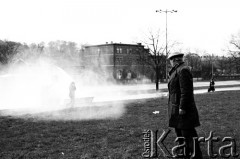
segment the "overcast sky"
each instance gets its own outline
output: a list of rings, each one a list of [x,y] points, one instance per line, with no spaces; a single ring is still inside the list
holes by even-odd
[[[193,51],[197,49],[204,50],[210,53],[218,54],[222,54],[222,49],[225,49],[232,34],[237,34],[240,29],[240,23],[239,19],[240,11],[239,7],[240,5],[240,0],[0,0],[0,13],[1,17],[0,36],[0,40],[10,40],[20,42],[33,43],[46,42],[58,40],[73,41],[79,44],[102,44],[108,42],[135,43],[144,39],[150,30],[156,30],[160,28],[163,36],[162,39],[165,43],[165,13],[156,13],[156,10],[162,9],[163,10],[177,10],[178,13],[168,13],[168,37],[169,41],[176,41],[180,43],[182,48]]]

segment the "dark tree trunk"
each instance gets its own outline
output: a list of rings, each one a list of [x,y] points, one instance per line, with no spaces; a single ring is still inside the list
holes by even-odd
[[[155,70],[156,72],[156,81],[155,79],[156,86],[156,90],[159,90],[159,83],[160,71],[160,67],[157,66]]]

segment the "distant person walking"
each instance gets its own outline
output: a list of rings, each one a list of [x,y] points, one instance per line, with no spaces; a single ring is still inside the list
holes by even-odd
[[[168,60],[169,58],[172,68],[169,73],[169,80],[168,84],[169,96],[168,105],[169,123],[169,127],[174,128],[176,133],[177,137],[184,137],[186,144],[186,158],[190,158],[191,154],[195,151],[195,156],[192,156],[192,159],[202,159],[202,153],[200,148],[199,143],[197,143],[194,151],[193,137],[198,137],[195,127],[201,126],[200,125],[198,111],[196,107],[194,98],[193,89],[193,79],[189,67],[184,64],[183,60],[183,53],[176,52],[169,55]],[[181,140],[179,144],[184,144]],[[182,151],[180,154],[184,154]]]
[[[210,82],[209,89],[208,87],[208,92],[212,92],[210,91],[214,92],[215,90],[215,83],[213,77]]]
[[[75,95],[76,87],[74,82],[71,82],[70,87],[69,85],[69,90],[70,104],[69,104],[71,108],[73,108],[75,104]]]

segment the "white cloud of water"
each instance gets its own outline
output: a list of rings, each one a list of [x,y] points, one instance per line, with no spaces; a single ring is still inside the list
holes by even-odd
[[[56,66],[52,60],[48,58],[36,58],[33,60],[21,60],[10,65],[0,76],[0,96],[1,100],[0,105],[0,115],[8,115],[22,117],[31,116],[39,119],[64,120],[87,120],[92,119],[115,118],[120,117],[125,111],[124,105],[121,101],[115,102],[116,101],[102,103],[103,101],[93,102],[96,97],[105,93],[105,97],[112,95],[111,90],[112,83],[106,83],[101,86],[101,90],[98,86],[99,82],[103,77],[90,70],[85,70],[81,77],[81,75],[73,76],[60,67]],[[69,102],[70,102],[69,95],[69,85],[73,80],[76,84],[76,90],[75,107],[70,109]],[[124,95],[120,91],[119,93],[115,93],[115,95]]]

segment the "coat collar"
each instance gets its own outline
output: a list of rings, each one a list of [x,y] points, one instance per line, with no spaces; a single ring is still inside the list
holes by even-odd
[[[170,82],[172,78],[171,75],[175,72],[173,71],[178,70],[176,69],[185,63],[183,62],[179,62],[181,63],[177,63],[174,67],[173,66],[169,72],[169,82]]]

